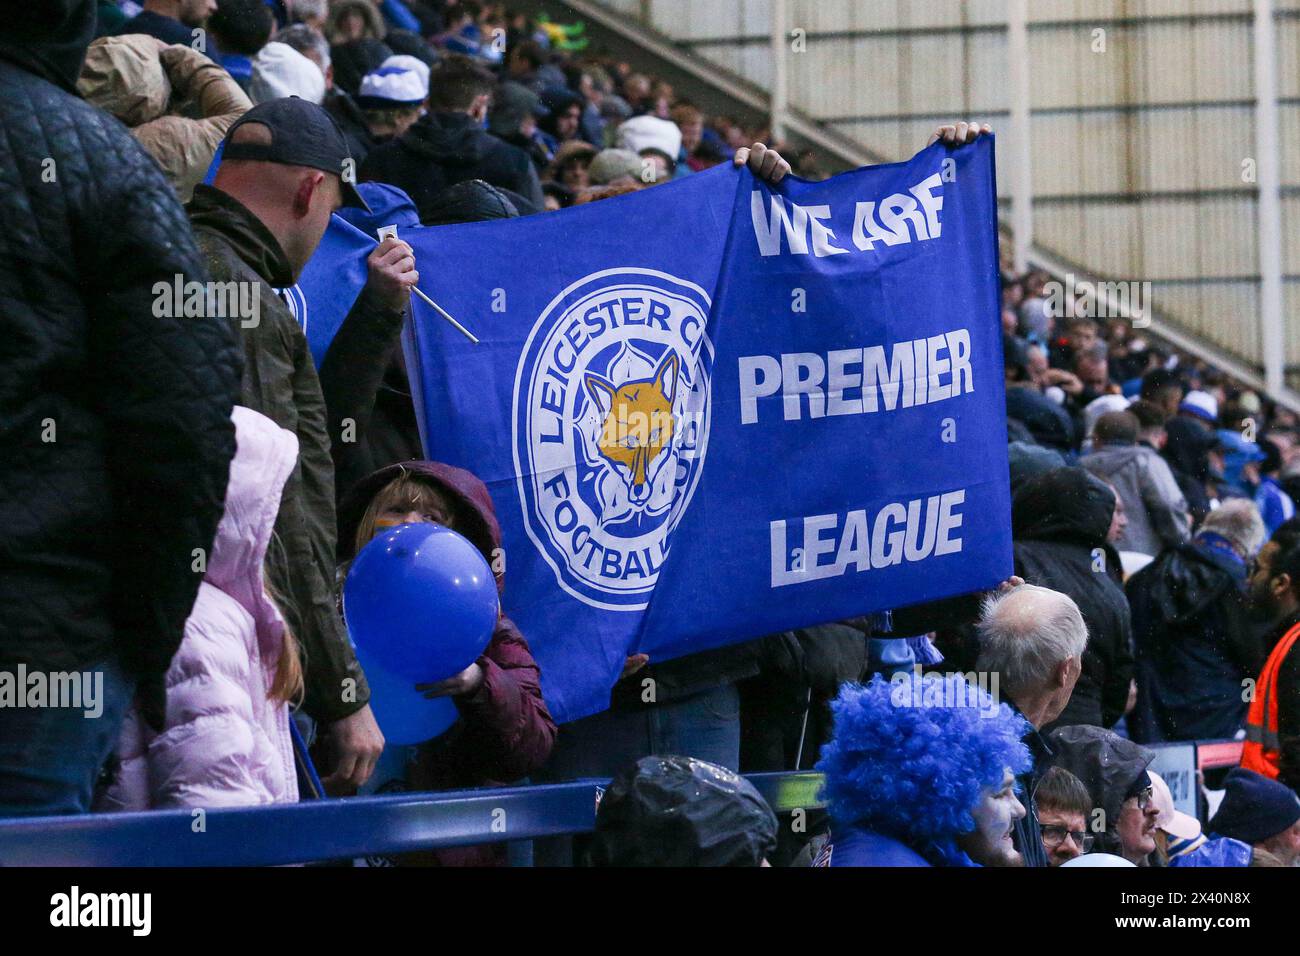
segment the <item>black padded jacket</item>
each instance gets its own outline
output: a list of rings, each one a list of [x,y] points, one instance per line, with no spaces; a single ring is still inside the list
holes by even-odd
[[[78,670],[115,657],[142,679],[164,674],[179,643],[202,576],[198,553],[210,549],[221,512],[235,440],[229,414],[238,392],[241,358],[225,320],[177,315],[157,289],[207,279],[183,210],[162,172],[119,121],[76,97],[74,84],[96,25],[94,0],[53,0],[6,9],[0,41],[0,370],[0,667],[22,664],[46,670]]]

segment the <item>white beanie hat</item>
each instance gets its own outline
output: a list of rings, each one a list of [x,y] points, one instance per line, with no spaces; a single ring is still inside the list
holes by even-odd
[[[1193,415],[1212,424],[1217,424],[1218,416],[1218,404],[1214,396],[1207,392],[1198,390],[1194,390],[1187,393],[1179,406],[1179,410]]]
[[[1130,400],[1122,395],[1114,395],[1108,394],[1100,396],[1092,401],[1084,408],[1085,436],[1091,437],[1097,421],[1102,415],[1113,412],[1126,410],[1130,404]]]
[[[253,60],[253,72],[249,87],[250,97],[256,105],[274,99],[296,96],[318,105],[323,101],[326,92],[324,74],[313,61],[284,43],[270,42],[261,49]]]
[[[423,83],[425,96],[427,97],[431,70],[429,65],[417,57],[406,54],[395,54],[385,59],[380,65],[380,70],[390,67],[395,67],[418,73]]]
[[[415,70],[400,66],[382,66],[378,69],[365,75],[362,80],[356,100],[362,108],[379,109],[404,106],[418,106],[424,102],[428,94],[428,84]]]
[[[675,123],[649,115],[640,115],[627,120],[619,126],[617,136],[617,147],[639,153],[644,149],[653,148],[660,150],[676,161],[680,152],[682,139],[680,130]]]

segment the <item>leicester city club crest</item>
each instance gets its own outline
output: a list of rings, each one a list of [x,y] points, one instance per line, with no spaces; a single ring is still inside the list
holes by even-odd
[[[658,271],[627,268],[593,273],[558,294],[537,319],[519,361],[514,391],[513,446],[525,527],[566,591],[596,608],[643,610],[670,545],[672,530],[690,502],[707,449],[712,346],[706,334],[711,301],[700,287]]]

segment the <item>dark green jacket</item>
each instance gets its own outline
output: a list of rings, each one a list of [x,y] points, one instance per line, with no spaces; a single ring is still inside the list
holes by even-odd
[[[299,463],[283,490],[273,543],[267,557],[268,576],[291,630],[304,650],[306,691],[303,707],[316,720],[330,722],[350,715],[369,702],[369,689],[346,634],[335,600],[335,515],[334,474],[324,398],[305,336],[287,307],[273,290],[294,284],[292,268],[276,239],[246,206],[221,191],[200,184],[187,208],[201,253],[214,281],[256,282],[259,287],[259,321],[248,329],[238,316],[230,319],[242,341],[245,361],[241,403],[264,414],[299,438]],[[374,308],[364,293],[352,310]]]

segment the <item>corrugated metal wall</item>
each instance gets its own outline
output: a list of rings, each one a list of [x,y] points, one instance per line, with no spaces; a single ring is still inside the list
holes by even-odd
[[[1243,163],[1256,157],[1251,0],[1030,0],[1032,170],[1035,241],[1041,249],[1088,272],[1112,279],[1152,280],[1155,305],[1171,322],[1255,368],[1261,368],[1255,183],[1243,180]],[[938,120],[968,118],[992,122],[999,133],[1002,180],[1014,151],[1009,127],[1006,0],[788,0],[789,26],[804,48],[789,54],[789,103],[889,159],[903,159],[920,147]],[[697,54],[765,88],[772,78],[771,0],[604,0],[604,5],[652,26]],[[1300,0],[1275,0],[1284,242],[1284,303],[1288,384],[1300,387]]]

